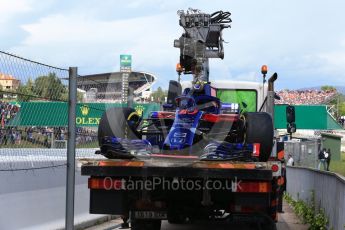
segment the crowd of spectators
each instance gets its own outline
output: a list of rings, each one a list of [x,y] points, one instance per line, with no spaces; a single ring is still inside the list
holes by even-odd
[[[65,134],[67,132],[65,127],[53,127],[55,128],[47,127],[29,127],[31,128],[26,128],[25,131],[26,132],[30,142],[33,136],[34,139],[33,142],[44,145],[46,147],[50,147],[52,138],[54,135],[54,140],[66,140],[67,138]]]
[[[81,128],[81,127],[77,129],[76,142],[77,145],[86,144],[91,143],[97,140],[97,132],[94,130],[86,128]]]
[[[315,105],[329,102],[337,93],[336,90],[283,90],[276,92],[279,96],[281,100],[276,100],[276,104],[281,104],[302,105]]]
[[[67,140],[67,127],[24,127],[20,128],[14,127],[7,127],[0,129],[0,146],[22,145],[24,147],[28,147],[29,142],[30,143],[35,145],[39,145],[43,147],[50,148],[52,143],[52,137],[54,137],[54,140],[61,140],[59,141]],[[79,127],[76,132],[77,135],[76,140],[76,145],[83,145],[92,143],[97,140],[97,133],[94,129],[84,128]]]
[[[21,144],[22,136],[22,132],[18,130],[15,128],[9,128],[7,129],[0,129],[0,145],[5,145],[12,144],[12,145],[16,144],[20,145]]]
[[[3,128],[11,119],[15,117],[15,116],[18,112],[19,111],[19,107],[15,105],[0,101],[0,127]]]
[[[0,145],[6,146],[7,145],[21,145],[23,140],[24,141],[29,142],[33,144],[40,144],[46,146],[44,147],[49,147],[48,140],[48,135],[46,139],[45,136],[39,135],[38,136],[39,131],[34,127],[23,128],[13,127],[8,127],[0,129]]]

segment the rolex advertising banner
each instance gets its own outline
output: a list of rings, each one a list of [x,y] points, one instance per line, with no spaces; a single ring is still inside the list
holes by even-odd
[[[21,106],[19,111],[14,118],[10,120],[6,126],[37,126],[42,127],[46,126],[51,127],[62,127],[67,126],[68,116],[68,107],[67,103],[63,102],[21,102]],[[126,105],[118,103],[78,103],[77,105],[76,122],[77,126],[93,126],[97,127],[99,123],[100,119],[102,115],[108,108],[115,107],[122,107]],[[143,118],[147,118],[151,111],[156,111],[160,110],[160,105],[155,103],[151,103],[149,104],[134,104],[134,108],[138,113],[138,114],[143,116]]]
[[[66,127],[68,119],[68,105],[64,102],[21,102],[16,104],[19,108],[19,112],[7,122],[6,126],[11,127],[24,126],[29,127],[33,126],[44,127]],[[328,114],[326,106],[306,106],[302,105],[300,106],[296,106],[296,117],[299,113],[299,120],[297,120],[297,126],[301,129],[316,129],[320,130],[335,129],[342,129],[333,118]],[[77,106],[76,122],[79,127],[83,126],[87,127],[97,127],[103,112],[112,107],[121,107],[126,105],[118,103],[78,103]],[[279,129],[286,129],[286,124],[285,105],[275,105],[275,127]],[[151,111],[160,111],[160,105],[155,103],[150,103],[148,104],[134,104],[133,108],[146,119]],[[240,96],[235,97],[241,102],[242,98],[248,106],[247,109],[256,106],[256,102],[248,101],[248,97],[244,97]],[[228,99],[234,95],[223,94],[216,96],[223,97],[223,100]],[[311,116],[316,114],[318,116]]]

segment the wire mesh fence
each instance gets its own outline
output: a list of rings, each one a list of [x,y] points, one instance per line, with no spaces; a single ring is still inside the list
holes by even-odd
[[[50,167],[58,167],[66,165],[68,130],[68,90],[69,70],[41,63],[11,54],[0,50],[0,171],[36,169]],[[93,154],[99,148],[98,139],[98,125],[103,114],[108,108],[128,106],[121,100],[123,84],[121,73],[116,72],[103,75],[78,76],[77,82],[78,90],[77,94],[76,123],[76,158],[98,158],[103,156]],[[128,86],[133,89],[136,96],[148,90],[155,80],[152,74],[132,72],[128,74],[129,81]],[[149,98],[137,97],[137,102],[132,106],[142,117],[147,117],[151,110],[159,110],[160,105],[156,103],[149,103]]]
[[[14,55],[6,52],[0,51],[0,171],[19,170],[36,169],[50,167],[57,167],[66,165],[67,127],[67,119],[68,83],[69,73],[68,69],[60,68],[41,63]],[[84,151],[77,151],[77,157],[81,158],[87,156],[93,156],[94,150]]]
[[[293,158],[296,166],[301,166],[305,167],[316,168],[317,167],[318,159],[318,155],[320,147],[318,139],[311,139],[307,140],[303,140],[298,142],[296,141],[288,141],[284,143],[284,148],[285,154],[286,156],[291,155]]]

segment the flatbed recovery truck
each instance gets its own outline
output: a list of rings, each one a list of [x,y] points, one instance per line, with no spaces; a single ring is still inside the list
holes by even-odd
[[[82,159],[81,174],[89,177],[88,184],[90,191],[90,213],[120,215],[124,220],[125,227],[129,218],[132,230],[161,230],[161,221],[166,220],[175,224],[183,224],[199,220],[228,221],[244,221],[249,222],[259,229],[274,229],[282,192],[284,165],[272,150],[274,145],[273,128],[274,82],[277,78],[276,73],[269,79],[268,87],[255,83],[222,81],[209,82],[208,58],[224,58],[222,29],[229,27],[231,13],[219,11],[210,15],[191,9],[186,12],[179,11],[180,24],[186,31],[173,45],[181,50],[180,63],[177,67],[180,79],[180,73],[193,74],[194,80],[190,83],[170,82],[167,103],[162,111],[153,111],[148,119],[142,119],[132,108],[109,108],[101,119],[98,132],[100,149],[97,153],[103,155],[104,159]],[[267,70],[264,66],[262,73],[266,76]]]

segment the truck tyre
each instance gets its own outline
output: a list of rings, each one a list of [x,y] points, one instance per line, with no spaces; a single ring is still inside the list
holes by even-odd
[[[179,214],[171,214],[173,215],[168,215],[168,220],[169,224],[176,224],[176,225],[180,224],[184,224],[186,222],[184,218],[183,217],[178,215]]]
[[[276,224],[272,218],[266,214],[262,213],[256,213],[256,214],[259,219],[254,225],[254,229],[263,230],[277,230],[277,228]]]
[[[258,143],[260,144],[260,150],[259,161],[265,162],[269,159],[273,146],[273,141],[274,131],[272,117],[268,113],[262,112],[248,112],[244,114],[246,131],[245,134],[245,142],[249,144]]]
[[[102,146],[102,141],[104,137],[108,136],[122,138],[133,139],[137,139],[141,137],[136,130],[136,128],[140,120],[140,117],[133,108],[128,108],[116,107],[107,109],[105,113],[101,117],[98,130],[98,138],[99,146]]]
[[[141,219],[132,219],[131,222],[131,230],[160,230],[161,228],[161,220],[142,219]]]

